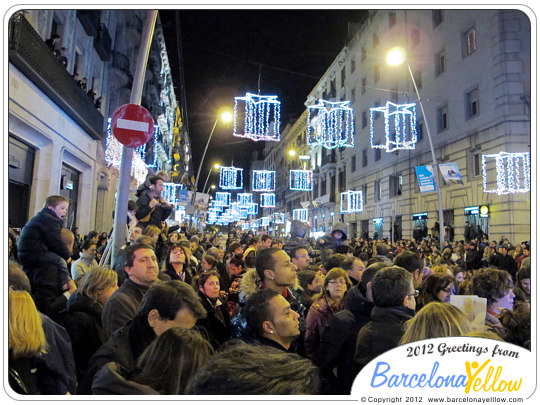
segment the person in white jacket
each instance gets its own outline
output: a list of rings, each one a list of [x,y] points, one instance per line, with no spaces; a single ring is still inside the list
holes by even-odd
[[[72,276],[74,281],[77,286],[80,281],[85,274],[93,269],[98,266],[96,259],[97,249],[97,245],[94,241],[90,240],[84,240],[81,246],[81,253],[79,259],[72,263],[71,270]]]

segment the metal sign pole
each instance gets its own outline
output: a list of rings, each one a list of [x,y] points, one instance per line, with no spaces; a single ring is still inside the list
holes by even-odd
[[[131,177],[131,168],[134,149],[124,146],[122,148],[122,155],[116,200],[116,204],[113,233],[113,247],[111,265],[112,268],[117,254],[126,241],[126,229],[127,207],[129,196]],[[148,10],[146,19],[142,34],[141,45],[139,52],[136,69],[133,81],[133,85],[130,97],[130,104],[135,104],[140,105],[145,73],[158,11],[156,10]]]

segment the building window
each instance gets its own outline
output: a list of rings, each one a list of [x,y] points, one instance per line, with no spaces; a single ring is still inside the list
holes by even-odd
[[[478,152],[477,152],[473,154],[473,176],[476,177],[480,176],[481,174],[481,154]]]
[[[374,83],[377,83],[379,81],[380,77],[380,65],[376,64],[375,66],[374,64]]]
[[[367,127],[368,118],[367,117],[367,112],[368,111],[364,110],[361,115],[362,127],[363,128]]]
[[[362,62],[365,61],[367,53],[366,52],[365,47],[361,47],[361,60]]]
[[[468,56],[475,52],[477,48],[476,41],[476,31],[474,27],[472,27],[463,34],[463,47],[464,57]]]
[[[446,59],[445,50],[444,50],[440,52],[435,56],[435,76],[438,76],[446,71]]]
[[[448,129],[449,125],[448,118],[448,106],[446,105],[437,109],[437,126],[438,132],[441,132],[447,129]]]
[[[352,155],[351,158],[351,172],[355,172],[356,170],[356,155]]]
[[[346,68],[344,65],[341,71],[341,87],[345,87],[346,73]]]
[[[368,164],[368,153],[367,149],[363,149],[362,152],[362,167],[366,167]]]
[[[433,26],[434,29],[436,27],[442,23],[444,19],[443,10],[432,10],[432,14]]]
[[[389,27],[390,30],[396,23],[396,12],[394,11],[390,11],[388,15]]]
[[[381,187],[382,184],[380,180],[375,180],[374,183],[374,200],[376,201],[380,201],[382,192]]]
[[[466,93],[465,99],[466,107],[466,118],[471,119],[479,114],[479,91],[478,86]]]
[[[417,88],[420,89],[422,88],[422,75],[421,71],[418,70],[413,72],[413,76],[416,83]]]
[[[366,80],[367,82],[366,78],[362,78],[361,83],[361,93],[362,95],[366,93]]]
[[[355,59],[351,59],[350,64],[350,69],[351,75],[355,70]]]
[[[336,97],[336,80],[335,78],[331,80],[330,85],[330,97],[331,99],[335,99]]]
[[[421,121],[417,121],[416,125],[417,137],[417,141],[419,142],[423,140],[423,133],[424,127],[422,122]]]
[[[373,48],[376,48],[378,46],[379,42],[379,35],[378,31],[374,31],[373,34]]]
[[[379,148],[375,148],[374,151],[374,160],[377,161],[381,159],[381,149]]]
[[[416,27],[412,29],[411,34],[411,45],[414,46],[418,45],[420,42],[420,29],[417,27]]]
[[[350,99],[351,103],[353,103],[354,105],[355,101],[355,93],[356,89],[354,88],[352,89],[351,90],[351,95]]]
[[[398,101],[399,93],[397,88],[395,88],[391,90],[391,101],[396,104],[398,103]]]
[[[390,197],[394,197],[397,196],[402,195],[403,177],[399,174],[395,175],[393,175],[389,176],[389,191]]]

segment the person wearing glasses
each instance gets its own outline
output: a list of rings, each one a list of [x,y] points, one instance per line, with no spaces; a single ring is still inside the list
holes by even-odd
[[[403,324],[414,317],[418,293],[413,284],[413,275],[405,269],[394,265],[380,270],[374,276],[371,284],[371,288],[374,307],[371,313],[369,322],[359,330],[354,358],[360,370],[373,359],[383,353],[397,346],[404,332]]]
[[[428,276],[425,280],[417,300],[416,310],[418,311],[424,306],[431,302],[442,302],[449,303],[451,296],[456,294],[456,281],[453,276],[435,273]]]
[[[323,286],[322,291],[315,299],[308,311],[306,319],[305,348],[307,358],[314,359],[317,353],[324,330],[331,317],[336,313],[344,309],[345,299],[345,294],[353,286],[346,272],[341,268],[334,268],[327,273]]]
[[[304,247],[300,246],[292,249],[290,253],[291,260],[293,264],[297,267],[297,272],[305,270],[311,263],[311,259],[308,250]]]

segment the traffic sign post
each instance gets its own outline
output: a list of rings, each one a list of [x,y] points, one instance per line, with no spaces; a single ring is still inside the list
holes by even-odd
[[[136,104],[124,104],[116,109],[111,118],[111,132],[120,143],[129,148],[136,148],[150,141],[154,132],[154,122],[151,113],[145,108]]]

